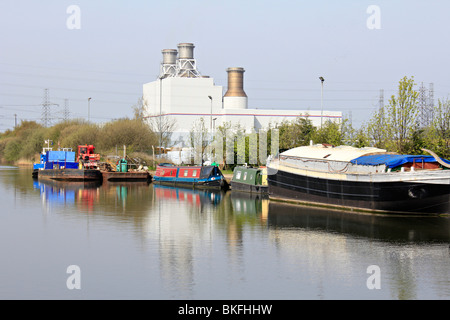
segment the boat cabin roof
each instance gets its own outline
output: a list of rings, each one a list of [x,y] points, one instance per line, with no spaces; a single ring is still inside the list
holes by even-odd
[[[263,169],[261,168],[256,168],[237,166],[239,167],[235,167],[232,180],[235,181],[248,183],[255,184],[260,183],[262,178],[263,173]]]
[[[394,168],[403,165],[407,163],[436,163],[437,161],[433,156],[425,155],[401,155],[383,154],[378,155],[369,155],[357,158],[352,160],[351,163],[355,164],[376,166],[377,165],[384,165],[389,168]],[[445,159],[441,159],[444,163],[450,164],[450,161]]]
[[[179,178],[194,178],[205,179],[212,175],[221,175],[219,168],[215,166],[177,166],[166,164],[158,165],[155,174],[158,176],[165,176],[167,177],[174,176],[174,177],[178,175]]]
[[[350,146],[339,146],[335,147],[323,144],[316,145],[308,146],[303,146],[291,149],[284,152],[279,155],[282,156],[295,157],[322,160],[327,159],[325,160],[342,161],[347,162],[365,155],[374,154],[386,153],[386,150],[377,148],[371,147],[358,148]]]

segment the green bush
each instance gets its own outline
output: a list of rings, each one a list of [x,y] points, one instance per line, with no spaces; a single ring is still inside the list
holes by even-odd
[[[0,135],[0,160],[10,162],[14,162],[20,159],[32,160],[36,154],[40,153],[45,144],[44,141],[49,140],[53,141],[52,148],[71,148],[76,152],[78,145],[95,145],[97,153],[104,154],[117,148],[121,149],[125,144],[127,148],[127,154],[133,151],[151,153],[152,147],[157,145],[157,137],[150,128],[150,127],[140,120],[123,119],[110,122],[104,125],[90,124],[83,120],[76,119],[73,120],[61,122],[51,127],[46,128],[35,122],[31,121],[24,121],[13,130],[8,130]]]

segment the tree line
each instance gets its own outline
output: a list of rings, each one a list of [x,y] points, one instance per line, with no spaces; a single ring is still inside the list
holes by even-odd
[[[127,153],[138,152],[151,152],[153,146],[157,146],[158,142],[157,136],[146,123],[139,119],[121,119],[112,121],[102,125],[90,123],[80,119],[75,119],[61,122],[51,127],[45,127],[34,121],[22,121],[17,127],[12,130],[8,130],[0,134],[0,158],[1,162],[15,163],[20,160],[27,162],[32,162],[37,161],[36,154],[39,154],[44,146],[44,140],[51,140],[53,143],[52,148],[71,148],[77,151],[77,146],[87,144],[96,146],[96,152],[103,154],[115,154],[118,147],[121,152],[123,144],[127,146]]]
[[[378,109],[372,114],[371,118],[358,129],[353,128],[348,119],[344,119],[339,123],[328,121],[321,127],[314,127],[308,118],[298,118],[291,122],[285,121],[278,126],[280,133],[280,149],[288,149],[309,144],[311,140],[315,143],[325,143],[335,145],[349,145],[357,147],[375,147],[402,154],[423,154],[422,148],[430,149],[443,158],[450,158],[450,103],[449,99],[439,100],[432,111],[433,116],[430,122],[425,126],[421,125],[419,119],[420,110],[419,105],[419,93],[415,89],[415,83],[414,78],[403,77],[399,82],[397,93],[390,98],[387,105]]]

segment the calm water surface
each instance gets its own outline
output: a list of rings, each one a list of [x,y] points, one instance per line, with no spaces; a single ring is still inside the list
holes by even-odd
[[[0,166],[0,254],[0,299],[450,299],[450,217],[397,217],[366,215],[287,205],[232,192],[218,193],[164,187],[143,183],[111,183],[100,185],[39,182],[31,179],[31,170]],[[69,290],[65,281],[72,275],[66,271],[71,264],[80,267],[80,289]],[[371,275],[366,269],[373,264],[379,267],[380,289],[369,289],[366,282]]]

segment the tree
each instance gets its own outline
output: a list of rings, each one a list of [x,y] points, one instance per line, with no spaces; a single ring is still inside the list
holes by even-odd
[[[129,152],[140,151],[149,152],[153,145],[157,144],[157,137],[156,135],[147,124],[138,119],[120,119],[108,123],[99,129],[99,135],[102,139],[98,139],[98,146],[99,150],[108,151],[114,150],[117,147],[121,148],[124,144]]]
[[[356,130],[355,136],[352,145],[358,148],[366,147],[370,146],[370,142],[368,137],[366,134],[367,130],[365,126],[366,125],[362,125],[360,129]]]
[[[435,133],[434,135],[437,139],[435,146],[438,149],[436,150],[441,157],[448,158],[450,157],[450,102],[448,98],[442,102],[439,98],[438,104],[435,108],[434,113],[434,119],[432,125],[433,130]]]
[[[390,139],[388,145],[394,151],[401,153],[409,153],[412,149],[413,134],[416,129],[416,118],[418,110],[418,92],[414,90],[414,78],[408,79],[406,76],[399,81],[398,91],[397,96],[392,95],[386,111],[389,116],[386,123],[387,132]]]
[[[374,112],[366,128],[368,139],[374,144],[372,145],[378,148],[386,148],[386,144],[388,139],[388,135],[386,129],[386,125],[387,121],[384,108],[380,107],[377,111]]]
[[[316,132],[316,129],[313,125],[311,120],[307,117],[298,116],[294,121],[284,121],[280,123],[277,127],[279,133],[280,149],[290,149],[295,147],[308,145],[313,138]]]
[[[346,143],[344,142],[349,140],[345,133],[350,132],[350,126],[347,119],[343,119],[341,123],[336,122],[329,120],[324,123],[316,132],[313,137],[314,137],[313,141],[316,143],[324,143],[333,145],[338,146]]]
[[[144,106],[143,99],[141,96],[136,103],[132,107],[134,118],[136,120],[143,120],[144,118]]]
[[[148,118],[147,122],[150,127],[155,134],[157,134],[162,147],[167,148],[173,145],[172,142],[172,136],[176,128],[176,120],[164,114],[159,116],[155,116]]]
[[[206,159],[207,153],[207,148],[210,143],[210,135],[207,126],[205,125],[205,121],[203,117],[195,121],[189,133],[189,144],[193,150],[192,159],[192,163],[199,164],[203,165],[203,163]]]

